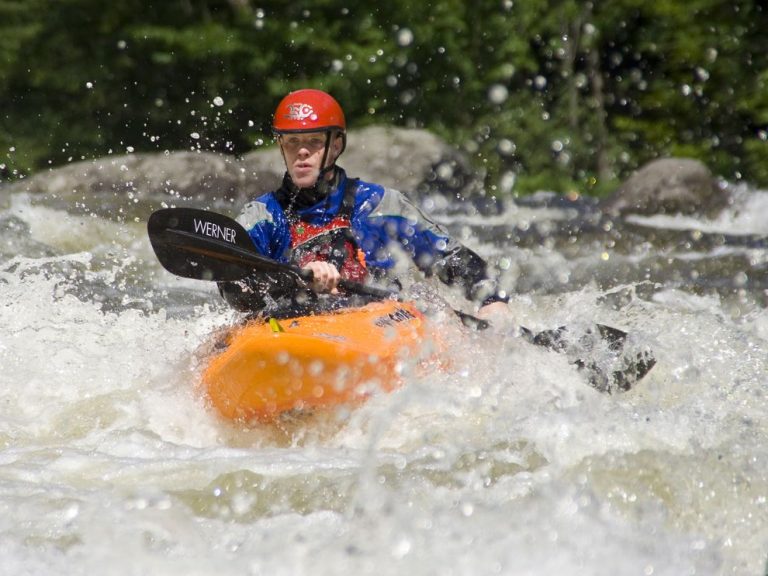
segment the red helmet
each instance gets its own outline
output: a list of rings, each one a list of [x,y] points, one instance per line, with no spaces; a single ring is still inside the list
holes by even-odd
[[[273,131],[278,134],[287,133],[325,131],[337,130],[343,133],[347,130],[344,114],[339,104],[332,96],[320,90],[312,89],[302,89],[290,93],[282,99],[275,112],[273,120]]]

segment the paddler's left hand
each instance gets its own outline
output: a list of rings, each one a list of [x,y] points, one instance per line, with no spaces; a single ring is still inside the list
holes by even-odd
[[[322,261],[313,261],[306,264],[303,268],[312,272],[313,278],[311,285],[312,290],[318,293],[327,293],[338,294],[337,286],[341,278],[338,269],[330,263]]]

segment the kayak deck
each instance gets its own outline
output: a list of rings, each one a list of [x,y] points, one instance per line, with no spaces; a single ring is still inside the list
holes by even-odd
[[[226,418],[271,420],[288,411],[358,404],[377,391],[389,392],[401,384],[403,370],[409,362],[417,361],[431,337],[423,314],[412,304],[393,301],[374,302],[360,308],[346,309],[335,313],[250,323],[232,330],[227,336],[225,350],[211,358],[202,376],[203,383],[214,406]]]

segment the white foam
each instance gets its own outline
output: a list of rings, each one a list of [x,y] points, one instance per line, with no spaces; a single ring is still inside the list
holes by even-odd
[[[213,330],[233,318],[213,303],[172,317],[163,308],[174,296],[107,308],[81,290],[83,282],[99,293],[142,260],[116,257],[114,267],[101,267],[94,253],[113,247],[111,235],[127,231],[121,224],[96,223],[97,240],[87,234],[67,245],[62,233],[45,232],[45,221],[62,215],[31,204],[22,215],[39,241],[55,245],[61,256],[33,259],[20,255],[0,267],[0,554],[12,573],[45,574],[420,574],[607,574],[760,573],[765,561],[768,460],[765,422],[768,325],[764,309],[737,321],[727,314],[718,298],[659,289],[651,302],[633,296],[617,308],[603,303],[605,295],[592,287],[555,297],[529,296],[512,299],[511,307],[521,323],[536,330],[565,324],[579,329],[596,320],[623,329],[654,349],[659,363],[642,383],[629,393],[609,396],[594,391],[567,358],[504,334],[483,333],[446,339],[450,367],[413,376],[401,391],[377,398],[348,415],[294,423],[279,430],[224,423],[211,411],[195,384],[200,367],[194,352]],[[165,276],[155,276],[161,288],[173,285]],[[559,258],[560,267],[578,265],[568,258]],[[127,245],[146,241],[138,233]]]
[[[706,233],[718,233],[734,235],[768,235],[768,191],[755,191],[741,186],[734,191],[732,204],[724,209],[714,218],[704,218],[693,216],[677,215],[659,215],[649,216],[631,215],[626,218],[628,222],[656,228],[675,230],[694,230]]]

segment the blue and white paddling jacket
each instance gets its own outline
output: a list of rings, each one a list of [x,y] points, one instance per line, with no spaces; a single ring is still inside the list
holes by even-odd
[[[301,249],[308,237],[317,236],[321,241],[313,247],[313,254],[328,254],[327,243],[333,242],[331,232],[346,231],[343,240],[350,249],[341,251],[347,260],[358,260],[369,274],[379,281],[388,279],[396,283],[393,273],[399,254],[407,254],[416,266],[427,275],[435,275],[446,284],[462,286],[467,299],[484,303],[508,300],[498,289],[496,281],[488,276],[488,265],[482,258],[450,237],[446,231],[427,217],[399,191],[376,184],[348,178],[343,169],[336,168],[335,178],[327,193],[316,203],[306,201],[299,207],[295,201],[297,192],[287,174],[280,190],[261,195],[246,204],[237,219],[248,232],[259,253],[279,262],[303,266],[307,261],[307,251]],[[291,287],[295,290],[295,279],[281,278],[272,271],[268,276],[257,272],[242,281],[219,283],[220,292],[233,307],[245,311],[257,311]],[[359,266],[350,266],[351,273],[345,274],[345,263],[333,261],[344,275],[360,282]],[[308,259],[329,259],[323,255]]]

